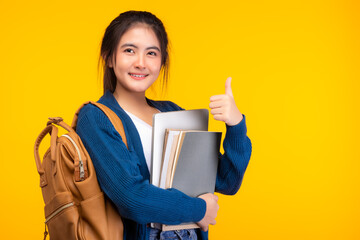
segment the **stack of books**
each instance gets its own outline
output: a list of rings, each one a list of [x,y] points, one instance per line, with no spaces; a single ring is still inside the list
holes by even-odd
[[[162,152],[160,160],[159,169],[157,176],[152,175],[152,179],[157,179],[157,186],[165,189],[170,188],[174,188],[192,197],[196,197],[206,193],[214,193],[218,163],[219,152],[222,132],[210,132],[205,130],[172,128],[166,128],[163,135],[162,148]],[[164,231],[173,230],[195,228],[200,227],[195,223],[184,223],[177,225],[169,225],[154,223],[151,225]],[[184,117],[188,111],[181,111]],[[162,115],[167,113],[158,113]],[[198,110],[189,110],[192,111],[200,111]],[[186,117],[182,120],[186,121]],[[154,125],[156,124],[155,120]],[[207,121],[206,126],[207,129]]]

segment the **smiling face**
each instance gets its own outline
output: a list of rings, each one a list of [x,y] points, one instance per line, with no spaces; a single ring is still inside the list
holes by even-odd
[[[121,88],[121,91],[125,91],[135,93],[144,93],[158,77],[161,67],[161,57],[160,44],[154,32],[148,25],[139,23],[133,26],[127,31],[123,35],[120,40],[118,46],[117,51],[114,56],[112,63],[108,65],[114,69],[117,80],[116,88]]]

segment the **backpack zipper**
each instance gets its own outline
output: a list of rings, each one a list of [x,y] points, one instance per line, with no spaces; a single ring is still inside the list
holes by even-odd
[[[80,180],[83,181],[84,179],[85,174],[84,167],[80,152],[78,147],[74,141],[71,137],[65,134],[63,135],[61,135],[67,138],[71,141],[75,148],[78,154],[79,160],[80,176]]]
[[[74,205],[74,203],[72,202],[70,203],[69,203],[61,207],[53,213],[47,218],[46,219],[45,224],[52,219],[52,218],[65,209]]]

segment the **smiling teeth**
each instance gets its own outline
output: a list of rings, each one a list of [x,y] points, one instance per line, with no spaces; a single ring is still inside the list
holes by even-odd
[[[131,76],[138,77],[145,77],[147,75],[140,75],[130,74]]]

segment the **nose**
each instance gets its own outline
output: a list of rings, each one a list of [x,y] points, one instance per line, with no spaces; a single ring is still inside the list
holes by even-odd
[[[138,55],[136,60],[135,63],[135,68],[140,69],[144,69],[145,67],[145,57],[142,55]]]

